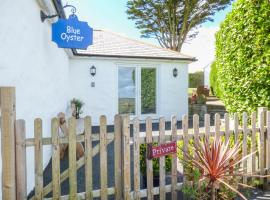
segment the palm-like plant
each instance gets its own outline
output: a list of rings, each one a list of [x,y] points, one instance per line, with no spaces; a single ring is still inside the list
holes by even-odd
[[[206,137],[193,146],[194,155],[189,154],[191,153],[184,152],[185,162],[191,163],[193,167],[199,169],[201,173],[200,182],[207,182],[208,187],[207,188],[211,190],[211,199],[215,200],[216,194],[216,189],[221,183],[230,190],[238,194],[241,198],[246,200],[246,197],[242,193],[238,191],[238,186],[240,185],[244,187],[251,187],[245,184],[238,183],[234,186],[230,184],[236,177],[251,176],[257,176],[243,172],[246,171],[241,167],[240,163],[252,155],[257,152],[253,152],[246,156],[242,157],[241,150],[241,143],[237,143],[231,147],[229,146],[229,142],[226,143],[220,140],[222,139],[216,137],[212,140],[208,139],[208,137]]]

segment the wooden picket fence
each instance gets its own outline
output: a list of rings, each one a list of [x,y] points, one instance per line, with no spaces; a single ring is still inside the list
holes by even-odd
[[[139,199],[146,197],[150,200],[157,194],[161,200],[166,199],[166,194],[171,192],[171,199],[177,200],[183,183],[178,181],[178,169],[179,161],[176,154],[172,155],[172,167],[170,175],[170,184],[166,184],[165,157],[159,157],[159,187],[153,187],[153,161],[146,159],[147,171],[147,187],[141,190],[140,175],[140,144],[163,144],[173,141],[183,141],[183,149],[187,152],[191,138],[195,142],[199,142],[199,137],[208,136],[224,137],[227,142],[232,136],[235,142],[242,138],[243,157],[252,151],[259,150],[258,156],[254,154],[250,160],[245,160],[242,164],[245,169],[262,175],[269,174],[270,164],[270,112],[264,108],[260,108],[249,117],[245,112],[241,117],[234,113],[233,124],[230,125],[229,114],[225,114],[223,123],[221,123],[220,114],[215,114],[215,125],[210,127],[210,116],[206,113],[203,128],[199,128],[199,115],[193,115],[193,128],[189,128],[188,116],[184,115],[182,119],[182,128],[177,130],[177,120],[174,115],[171,119],[171,130],[165,130],[165,120],[162,116],[159,120],[159,131],[152,131],[152,119],[148,118],[143,122],[136,118],[131,121],[129,115],[116,115],[114,119],[114,133],[107,132],[107,121],[106,116],[100,116],[100,129],[99,134],[92,133],[91,116],[84,117],[84,132],[79,135],[76,132],[76,118],[68,118],[68,137],[59,137],[59,119],[54,117],[51,121],[51,138],[43,138],[41,119],[34,119],[34,138],[25,138],[25,120],[15,120],[15,90],[11,88],[2,88],[0,93],[1,123],[2,142],[3,184],[2,188],[3,194],[1,198],[7,200],[16,199],[20,200],[27,199],[26,149],[34,146],[35,158],[35,196],[31,199],[44,199],[52,190],[52,198],[46,199],[89,199],[98,198],[105,200],[112,194],[117,200],[126,199]],[[46,185],[43,184],[43,145],[52,145],[52,182]],[[107,147],[112,141],[114,145],[114,186],[109,188],[107,181],[112,174],[108,174]],[[92,158],[98,154],[100,158],[100,189],[93,191],[93,175],[92,169],[93,165]],[[68,144],[69,168],[63,172],[60,172],[60,144]],[[77,170],[85,164],[85,179],[86,191],[82,193],[77,193]],[[76,142],[84,142],[85,156],[76,161]],[[61,183],[68,178],[69,180],[69,194],[61,197]],[[146,127],[146,132],[140,132],[140,122],[145,123]],[[266,188],[269,180],[262,179]],[[242,118],[242,126],[238,125],[240,117]],[[92,146],[92,142],[99,142],[97,146]],[[246,183],[248,178],[244,177],[242,181]],[[252,147],[248,148],[248,138]],[[133,129],[131,138],[131,123]]]

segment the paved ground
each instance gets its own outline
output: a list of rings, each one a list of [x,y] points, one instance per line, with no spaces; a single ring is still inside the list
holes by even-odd
[[[264,194],[260,195],[259,195],[256,197],[251,200],[257,200],[270,199],[270,192],[265,192]]]
[[[257,196],[251,199],[252,200],[264,200],[268,199],[269,200],[270,198],[270,192],[264,192],[266,193]]]
[[[113,154],[114,144],[112,143],[108,145],[108,149],[107,153],[108,153],[107,159],[108,167],[108,187],[113,187],[114,185],[114,156]],[[99,154],[97,154],[93,159],[93,190],[100,189],[100,172],[99,168],[100,168]],[[85,190],[85,169],[83,165],[77,172],[77,189],[78,193],[84,192]],[[51,164],[52,166],[51,159],[47,167],[45,168],[43,178],[44,176],[44,186],[45,186],[52,181],[52,169]],[[69,181],[67,178],[61,185],[61,195],[67,195],[69,190]],[[61,172],[62,172],[68,168],[68,157],[67,152],[65,156],[61,162]],[[141,175],[141,189],[145,189],[146,187],[146,181]],[[131,156],[131,172],[133,171],[133,156]],[[166,179],[166,184],[170,184],[170,178],[169,175]],[[29,198],[33,196],[34,194],[34,190],[29,194]],[[52,192],[45,197],[47,198],[52,197]],[[182,181],[182,179],[180,175],[179,176],[178,182]],[[133,181],[131,181],[131,188],[133,191]],[[93,147],[98,144],[97,143],[96,141],[93,145]],[[131,180],[133,180],[133,174],[131,173]],[[133,147],[131,145],[131,152],[133,151]],[[171,194],[167,194],[169,199],[170,195]],[[108,198],[111,199],[115,199],[112,197]],[[179,198],[181,195],[181,193],[179,193]],[[155,197],[155,199],[160,199],[157,197]]]
[[[256,190],[251,191],[251,193],[247,195],[245,195],[247,199],[252,200],[270,200],[270,191],[266,191],[264,193],[263,191],[259,189],[254,189]],[[239,196],[236,200],[240,200]]]
[[[214,96],[211,96],[207,97],[206,105],[207,104],[208,105],[223,106],[224,106],[224,104],[221,100]]]

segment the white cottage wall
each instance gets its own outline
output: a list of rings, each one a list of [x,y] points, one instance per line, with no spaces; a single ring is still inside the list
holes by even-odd
[[[187,63],[172,61],[149,60],[139,59],[127,59],[119,58],[115,59],[103,58],[94,58],[84,57],[82,58],[75,58],[70,60],[70,98],[77,98],[82,100],[85,104],[83,110],[83,116],[88,115],[92,116],[93,124],[98,125],[100,115],[106,115],[108,118],[108,123],[113,124],[113,116],[118,113],[118,66],[134,67],[149,66],[157,67],[158,76],[157,93],[158,94],[157,101],[157,108],[158,112],[156,116],[150,115],[157,120],[159,116],[164,116],[168,122],[172,115],[177,115],[177,119],[181,120],[182,115],[188,113],[188,96],[187,92],[188,88],[188,70]],[[90,68],[93,64],[96,68],[96,74],[93,78],[90,74]],[[178,76],[173,78],[173,69],[178,68]],[[91,82],[95,82],[95,87],[91,87]],[[145,116],[140,116],[140,118],[145,118]]]
[[[0,22],[0,45],[1,43],[0,53],[1,57],[0,62],[0,86],[16,86],[17,119],[26,119],[26,131],[27,137],[33,137],[34,122],[34,118],[42,118],[43,122],[43,134],[46,138],[50,136],[50,119],[55,116],[60,111],[65,111],[68,101],[67,96],[68,72],[69,60],[65,51],[58,48],[55,43],[51,42],[51,27],[48,21],[41,23],[40,18],[40,8],[37,1],[25,1],[17,0],[13,1],[7,0],[3,0],[0,6],[1,13]],[[27,153],[27,187],[28,192],[33,189],[34,183],[34,163],[33,148],[28,148]],[[51,146],[44,146],[44,166],[49,162]]]
[[[117,65],[111,60],[101,59],[97,60],[90,58],[75,58],[70,60],[70,99],[75,98],[82,100],[85,104],[83,108],[83,115],[81,116],[90,115],[94,125],[99,125],[99,116],[106,115],[108,123],[113,123],[114,115],[117,114],[117,86],[118,82],[117,77]],[[93,78],[90,74],[90,68],[93,64],[96,68],[96,74]],[[91,87],[91,82],[95,82],[95,87]]]
[[[178,120],[182,120],[182,115],[188,114],[188,67],[187,63],[180,63],[182,62],[176,63],[163,63],[160,69],[160,94],[159,92],[160,98],[160,114],[164,116],[167,121],[170,121],[172,115],[176,115]],[[173,70],[175,67],[178,71],[177,77],[173,77]]]

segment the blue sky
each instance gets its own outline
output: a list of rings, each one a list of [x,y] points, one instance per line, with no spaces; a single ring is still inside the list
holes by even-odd
[[[136,29],[134,21],[128,19],[126,12],[126,4],[127,0],[62,0],[64,4],[67,2],[77,7],[77,15],[81,21],[87,21],[89,25],[95,29],[107,29],[119,33],[128,37],[141,40],[158,45],[155,39],[146,39],[140,38],[140,30]],[[198,27],[199,34],[196,39],[183,46],[183,52],[194,56],[200,60],[190,65],[191,71],[199,70],[212,61],[214,56],[214,35],[218,28],[220,23],[224,20],[227,13],[231,10],[231,5],[228,8],[224,10],[217,13],[214,17],[214,22],[207,22]],[[68,9],[65,11],[68,12]]]

